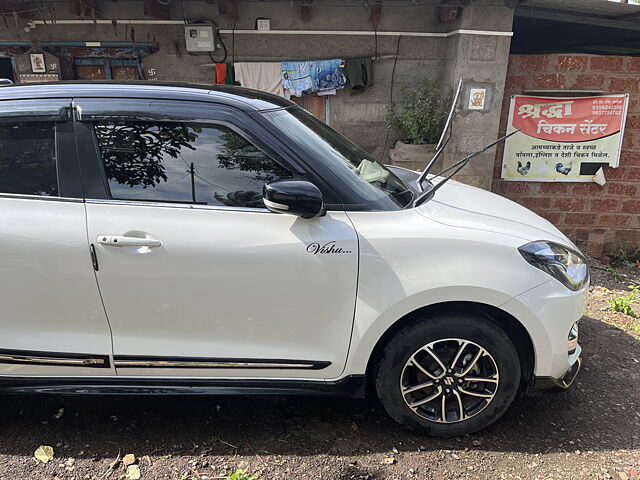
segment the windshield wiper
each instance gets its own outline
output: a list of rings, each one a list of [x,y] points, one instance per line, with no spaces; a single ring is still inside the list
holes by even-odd
[[[455,175],[466,166],[471,159],[483,153],[500,142],[520,131],[520,129],[517,129],[488,144],[481,149],[456,162],[452,165],[433,176],[439,177],[453,169],[453,172],[448,175],[434,186],[430,183],[428,188],[423,191],[416,199],[413,204],[415,208],[420,205],[433,196],[437,190],[445,184]]]
[[[436,191],[467,165],[472,158],[483,153],[498,143],[505,140],[520,130],[516,130],[492,142],[481,149],[458,161],[449,167],[434,175],[434,177],[439,177],[452,170],[454,171],[448,175],[434,186],[430,181],[425,188],[423,183],[448,144],[452,137],[452,133],[453,129],[452,124],[457,113],[456,108],[458,103],[463,82],[463,78],[460,78],[458,85],[445,125],[438,143],[436,147],[436,151],[433,157],[421,173],[417,181],[418,188],[421,192],[413,202],[413,206],[417,207],[433,196]]]
[[[459,98],[463,82],[463,78],[461,77],[455,94],[452,103],[443,131],[436,147],[436,150],[434,155],[430,161],[425,167],[417,181],[418,189],[423,190],[422,184],[449,142],[452,136],[452,123],[457,113],[456,108]]]

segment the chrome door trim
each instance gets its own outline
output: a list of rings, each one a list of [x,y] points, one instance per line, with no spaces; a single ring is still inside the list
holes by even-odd
[[[226,206],[205,205],[191,205],[191,208],[197,210],[218,210],[239,211],[251,213],[268,213],[270,214],[275,213],[265,208],[243,207]]]
[[[197,205],[185,203],[184,204],[178,203],[155,202],[149,201],[118,200],[102,199],[87,199],[85,203],[92,204],[119,205],[130,206],[142,206],[153,207],[174,208],[198,210],[212,210],[235,211],[254,213],[274,213],[265,208],[237,207],[230,206],[204,205]]]
[[[2,349],[0,352],[0,364],[23,364],[36,365],[59,366],[73,366],[103,368],[109,368],[109,357],[105,355],[98,355],[67,353],[62,353],[30,351],[15,351]]]
[[[60,202],[77,203],[83,203],[85,200],[78,198],[65,197],[49,196],[40,195],[20,194],[4,193],[0,193],[0,198],[17,199],[35,200],[46,201]]]
[[[325,368],[331,364],[331,362],[296,360],[275,360],[253,359],[236,359],[176,358],[151,357],[115,356],[113,365],[117,368],[206,368],[217,369],[222,368],[267,369],[311,369],[313,370]]]

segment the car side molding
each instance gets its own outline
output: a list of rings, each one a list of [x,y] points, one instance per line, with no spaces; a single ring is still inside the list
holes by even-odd
[[[216,369],[223,368],[265,369],[300,369],[317,370],[325,368],[332,364],[328,361],[321,361],[278,359],[207,358],[146,356],[114,356],[113,364],[114,368],[196,368]],[[19,364],[107,368],[111,367],[109,356],[88,354],[0,349],[0,364]]]
[[[0,350],[0,364],[23,364],[53,366],[72,366],[102,368],[110,368],[110,363],[109,356],[105,355],[100,355],[77,353],[67,353],[1,349]]]
[[[165,357],[159,356],[114,356],[114,366],[117,368],[230,368],[261,369],[301,369],[318,370],[328,367],[332,363],[327,361],[267,359],[222,358]]]

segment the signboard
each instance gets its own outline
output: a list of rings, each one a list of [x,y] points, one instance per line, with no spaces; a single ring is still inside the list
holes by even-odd
[[[521,130],[505,141],[502,169],[502,179],[515,181],[563,181],[578,182],[593,181],[594,174],[603,166],[618,167],[628,103],[628,94],[587,97],[541,97],[514,95],[511,99],[507,131]]]

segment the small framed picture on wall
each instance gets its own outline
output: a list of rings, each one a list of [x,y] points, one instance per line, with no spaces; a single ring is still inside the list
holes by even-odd
[[[33,52],[30,56],[31,65],[32,73],[46,73],[46,68],[45,63],[44,54],[40,53],[33,54]]]

